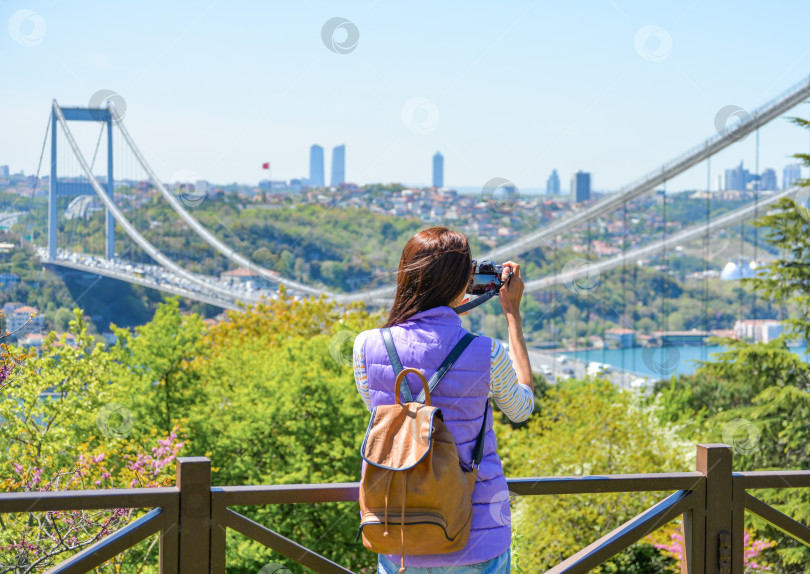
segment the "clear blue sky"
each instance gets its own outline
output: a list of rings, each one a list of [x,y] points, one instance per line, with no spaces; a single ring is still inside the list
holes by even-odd
[[[271,160],[274,180],[307,175],[309,145],[324,145],[329,173],[332,145],[347,144],[347,179],[358,183],[399,181],[414,184],[430,182],[431,156],[439,149],[445,156],[445,182],[452,186],[480,186],[493,177],[505,177],[524,189],[543,187],[552,168],[558,168],[564,189],[577,168],[592,172],[596,189],[613,189],[632,180],[714,133],[715,114],[727,104],[752,110],[810,73],[810,5],[804,2],[687,1],[487,2],[325,2],[21,2],[0,0],[0,164],[35,172],[51,98],[65,105],[84,105],[101,88],[116,91],[126,102],[126,125],[162,179],[187,169],[213,182],[256,182],[264,176],[260,163]],[[783,168],[792,153],[810,148],[810,134],[779,120],[761,131],[760,167]],[[345,54],[330,52],[321,39],[322,26],[334,16],[350,20],[360,33],[355,49]],[[712,161],[713,173],[742,161],[754,168],[754,137],[749,137]],[[705,165],[671,183],[671,189],[700,186],[706,182]],[[662,29],[637,49],[639,31],[648,25]],[[402,115],[409,101],[417,110],[409,130]],[[810,106],[795,108],[796,115],[810,116]],[[21,19],[20,10],[33,10],[38,16]],[[335,38],[342,43],[347,31],[338,29]]]

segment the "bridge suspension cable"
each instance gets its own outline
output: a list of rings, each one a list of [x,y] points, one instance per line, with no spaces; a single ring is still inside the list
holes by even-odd
[[[39,184],[40,178],[40,174],[51,125],[51,117],[49,115],[42,146],[36,174],[34,184],[31,188],[25,222],[21,236],[21,247],[24,241],[25,233],[29,231],[29,226],[34,196]],[[31,233],[30,238],[33,239],[33,233]]]
[[[495,248],[480,258],[504,261],[539,246],[548,239],[610,212],[618,208],[625,202],[647,193],[667,181],[722,150],[786,112],[806,99],[810,96],[810,75],[785,92],[757,109],[732,129],[713,136],[655,170],[606,197],[589,207],[562,220],[556,221],[543,228],[515,241]]]
[[[124,125],[122,120],[113,107],[111,110],[115,118],[115,122],[128,145],[155,187],[168,202],[174,211],[208,244],[234,263],[257,273],[262,277],[273,282],[279,283],[303,293],[317,296],[323,294],[339,302],[350,302],[364,298],[364,294],[345,295],[318,289],[300,282],[284,278],[279,273],[252,262],[227,245],[210,232],[193,217],[173,194],[168,191],[147,162]]]
[[[523,253],[540,245],[549,239],[615,210],[627,202],[646,193],[727,147],[748,134],[771,121],[810,96],[810,76],[756,110],[732,129],[719,133],[654,171],[585,209],[564,219],[553,222],[541,229],[522,238],[492,250],[480,258],[503,260]],[[362,300],[374,304],[389,302],[394,295],[395,284],[353,293],[341,294],[313,287],[300,282],[284,278],[276,272],[254,263],[225,244],[199,223],[165,187],[148,164],[113,107],[107,106],[129,147],[152,182],[174,210],[205,242],[234,263],[258,273],[261,277],[286,286],[299,292],[315,296],[324,295],[339,303],[348,303]],[[137,231],[120,211],[96,179],[76,144],[58,105],[54,100],[54,109],[71,147],[91,185],[127,234],[158,263],[183,278],[213,293],[232,299],[236,298],[255,303],[259,298],[235,293],[198,277],[187,271],[156,248]],[[756,212],[756,207],[736,211],[711,224],[683,231],[669,239],[669,246],[678,238],[684,241],[719,228],[720,222],[726,225],[731,214],[744,218]],[[627,257],[634,260],[657,253],[666,248],[665,241],[627,253]],[[535,280],[525,284],[529,291],[545,288],[548,282],[561,282],[561,277],[578,273],[574,272]],[[600,272],[617,266],[617,257],[593,264]],[[773,201],[785,193],[768,198],[768,202]],[[624,258],[618,257],[618,266]]]
[[[61,109],[55,99],[53,100],[53,109],[74,154],[91,185],[115,219],[132,239],[157,262],[177,275],[211,292],[216,293],[229,300],[240,299],[250,303],[255,303],[259,301],[258,297],[238,294],[200,278],[186,270],[167,257],[138,232],[118,208],[110,197],[96,179],[79,148],[68,126]]]
[[[730,212],[707,223],[688,228],[652,244],[629,251],[625,254],[620,254],[613,257],[592,263],[567,272],[560,273],[526,282],[524,286],[524,292],[533,292],[540,291],[559,284],[569,284],[581,279],[591,277],[596,273],[600,273],[622,266],[625,261],[636,261],[647,258],[662,252],[668,248],[688,242],[719,230],[730,227],[750,218],[760,209],[773,204],[783,197],[787,197],[797,193],[802,188],[798,187],[793,187],[760,200],[758,204],[751,204]]]
[[[732,129],[718,133],[674,159],[591,206],[562,220],[553,222],[543,228],[522,238],[491,250],[480,258],[501,261],[514,257],[541,245],[549,239],[619,208],[625,203],[648,192],[722,150],[786,112],[810,96],[810,75],[803,80],[757,109]],[[340,303],[346,303],[363,300],[373,303],[388,302],[393,296],[396,285],[388,285],[363,292],[340,294],[320,289],[282,277],[277,273],[251,261],[228,246],[201,225],[165,187],[148,164],[116,112],[112,110],[118,126],[127,143],[159,192],[165,197],[171,206],[190,227],[213,248],[238,265],[251,269],[266,279],[283,284],[298,291],[316,296],[322,294]]]

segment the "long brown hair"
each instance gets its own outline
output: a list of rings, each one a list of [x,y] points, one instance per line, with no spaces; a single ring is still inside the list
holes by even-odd
[[[402,253],[397,274],[397,287],[395,299],[384,327],[389,327],[403,322],[415,314],[438,306],[449,305],[468,283],[472,272],[472,261],[470,248],[467,238],[464,234],[442,227],[431,227],[417,233],[408,240]]]

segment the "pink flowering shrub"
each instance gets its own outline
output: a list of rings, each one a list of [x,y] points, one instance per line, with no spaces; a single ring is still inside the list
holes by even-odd
[[[123,443],[121,449],[88,449],[88,444],[78,445],[74,464],[68,468],[54,469],[49,459],[39,461],[33,457],[22,463],[17,461],[12,464],[14,475],[0,482],[3,491],[45,492],[63,490],[81,490],[101,488],[122,488],[170,486],[174,483],[175,461],[185,442],[178,439],[179,429],[175,428],[167,437],[158,439],[150,452],[141,452],[133,444]],[[58,511],[8,515],[4,519],[4,528],[0,533],[0,572],[39,572],[58,563],[75,553],[95,543],[129,523],[142,511],[138,509],[105,509],[92,511]],[[123,564],[130,560],[134,550],[120,555],[96,571],[100,572],[120,572]],[[138,555],[139,563],[156,552],[157,537],[152,537],[144,556]]]
[[[776,545],[776,541],[759,539],[754,539],[754,532],[746,529],[744,533],[744,565],[746,574],[772,571],[770,566],[762,563],[757,560],[761,552]],[[664,537],[669,536],[665,542],[654,542],[653,546],[668,556],[672,557],[680,564],[683,559],[684,540],[682,526],[671,525],[663,530]]]
[[[30,356],[0,342],[0,469],[0,492],[43,492],[108,488],[160,487],[174,485],[175,461],[187,440],[177,425],[161,431],[136,419],[127,405],[115,402],[110,374],[114,364],[110,354],[88,333],[81,312],[77,310],[71,329],[75,337],[72,343],[52,332],[44,340],[40,355]],[[0,573],[26,574],[45,571],[121,528],[143,513],[144,509],[104,509],[82,511],[26,512],[0,515]],[[98,573],[136,572],[146,574],[156,571],[156,535],[96,569]],[[125,395],[118,400],[130,401]]]

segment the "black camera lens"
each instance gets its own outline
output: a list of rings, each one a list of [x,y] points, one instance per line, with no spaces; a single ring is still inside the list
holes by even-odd
[[[478,268],[478,273],[485,273],[489,274],[491,273],[495,273],[495,266],[492,260],[482,260]]]

